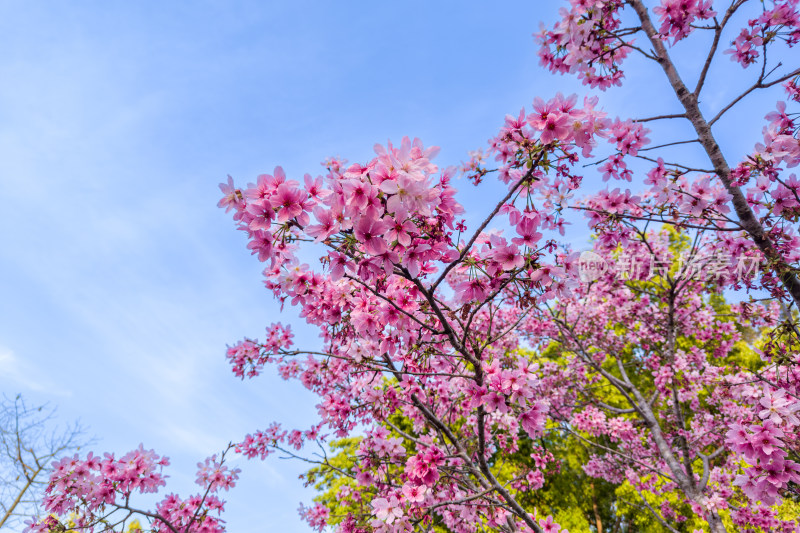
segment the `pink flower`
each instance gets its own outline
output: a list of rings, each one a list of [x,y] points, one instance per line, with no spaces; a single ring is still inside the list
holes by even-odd
[[[389,499],[383,498],[377,498],[372,500],[371,504],[374,510],[376,518],[389,524],[393,523],[396,519],[403,516],[403,511],[399,506],[399,502],[395,496],[390,496]]]
[[[746,427],[740,424],[734,424],[726,434],[726,443],[740,453],[742,453],[746,456],[750,456],[755,453],[755,449],[750,441],[750,434]]]
[[[326,191],[323,186],[323,181],[321,177],[313,178],[309,173],[304,175],[305,190],[311,198],[318,199],[324,199],[330,192]]]
[[[219,201],[217,205],[219,207],[224,207],[226,212],[227,212],[234,208],[239,208],[243,203],[243,194],[239,189],[235,188],[232,177],[228,176],[227,183],[220,184],[219,187],[224,196]]]
[[[562,531],[559,525],[553,521],[552,516],[548,516],[546,519],[542,518],[539,519],[539,524],[543,532],[544,533],[558,533]]]
[[[475,278],[461,283],[455,288],[457,294],[460,301],[465,303],[483,300],[487,294],[487,289],[485,280],[479,278]]]
[[[538,224],[538,218],[533,218],[525,217],[516,225],[516,230],[520,237],[513,238],[512,241],[514,244],[527,246],[530,248],[534,248],[542,237],[542,234],[537,232]]]
[[[508,405],[506,403],[504,397],[494,392],[484,397],[484,403],[488,412],[492,412],[497,411],[501,413],[505,413],[509,411]]]
[[[434,449],[409,457],[406,463],[405,470],[409,480],[413,484],[431,486],[439,479],[439,473],[436,465],[440,462],[440,454]]]
[[[362,216],[353,228],[354,235],[358,241],[362,243],[366,252],[372,255],[379,255],[385,252],[388,248],[386,241],[381,237],[387,228],[387,224],[378,220]]]
[[[421,244],[407,249],[403,257],[402,265],[408,270],[411,277],[414,278],[418,277],[426,254],[431,248],[428,244]]]
[[[540,437],[544,429],[545,423],[547,419],[547,403],[543,401],[537,401],[531,409],[521,414],[519,420],[521,427],[528,433],[531,438],[536,438]]]
[[[325,209],[321,207],[314,207],[313,213],[319,224],[310,225],[305,228],[307,234],[315,238],[315,242],[319,242],[323,241],[335,233],[339,231],[339,224],[333,210]]]
[[[246,206],[246,211],[251,217],[249,224],[249,228],[254,231],[261,230],[266,231],[270,231],[272,221],[275,217],[275,212],[271,204],[265,201],[253,201]]]
[[[724,51],[725,54],[730,54],[732,59],[745,68],[754,63],[760,55],[759,50],[763,44],[763,40],[760,34],[760,28],[756,27],[749,29],[744,27],[733,42],[733,48]]]
[[[549,113],[545,119],[540,128],[542,132],[540,136],[540,142],[543,144],[548,144],[554,141],[565,140],[570,136],[572,128],[568,115],[560,113]]]
[[[216,455],[205,459],[205,461],[197,464],[198,468],[196,483],[207,488],[213,492],[221,489],[228,490],[235,485],[241,471],[239,468],[231,470],[220,462],[216,460]]]
[[[506,271],[517,269],[522,267],[525,263],[525,258],[516,246],[511,245],[509,246],[502,246],[493,250],[492,254],[492,258],[499,263],[502,269]]]
[[[285,222],[293,218],[301,216],[304,212],[307,205],[305,201],[307,197],[307,193],[300,189],[286,183],[279,185],[274,194],[270,199],[270,204],[274,207],[278,208],[277,217],[278,222]],[[307,224],[307,220],[299,222],[303,225]],[[306,214],[305,219],[309,218]]]
[[[766,421],[760,426],[753,426],[754,431],[749,440],[756,452],[760,454],[763,460],[769,460],[773,453],[777,451],[782,446],[782,442],[779,439],[784,436],[784,432],[774,424],[771,419]]]
[[[428,489],[425,485],[411,485],[407,483],[403,485],[402,491],[407,501],[414,503],[422,503],[425,499],[425,495]]]
[[[401,245],[407,247],[411,244],[411,236],[415,231],[415,226],[411,220],[400,221],[400,220],[388,216],[383,219],[390,227],[384,236],[388,242],[396,241]]]
[[[800,401],[793,401],[786,397],[786,391],[781,389],[776,391],[767,389],[759,404],[765,408],[759,412],[759,417],[763,419],[767,419],[776,425],[780,425],[785,421],[791,426],[800,425],[800,421],[794,413],[800,410]]]

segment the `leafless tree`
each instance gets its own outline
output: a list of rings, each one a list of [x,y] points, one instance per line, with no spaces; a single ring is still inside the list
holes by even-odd
[[[4,396],[0,402],[0,530],[6,531],[21,530],[22,522],[39,512],[38,505],[47,482],[53,461],[68,452],[79,449],[86,441],[84,429],[76,422],[70,425],[59,424],[55,418],[55,410],[47,405],[29,407],[21,396],[17,395],[13,400]]]

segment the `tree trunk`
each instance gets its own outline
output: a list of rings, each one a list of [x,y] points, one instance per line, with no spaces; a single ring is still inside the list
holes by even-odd
[[[592,492],[592,507],[597,529],[597,533],[603,533],[603,529],[601,517],[599,511],[597,500],[597,496],[595,488],[594,481],[590,481],[590,485]]]

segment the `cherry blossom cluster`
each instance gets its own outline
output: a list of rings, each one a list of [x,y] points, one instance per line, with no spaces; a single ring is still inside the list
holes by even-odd
[[[653,12],[658,16],[661,23],[659,31],[661,37],[667,39],[671,39],[676,42],[686,37],[692,32],[697,21],[711,19],[718,14],[712,8],[713,0],[661,0],[660,5],[654,8]]]
[[[647,53],[637,46],[635,36],[645,28],[641,26],[623,26],[624,8],[630,3],[641,19],[648,11],[642,2],[623,2],[618,0],[569,0],[570,9],[561,8],[561,20],[550,30],[542,29],[536,38],[541,46],[539,53],[541,63],[553,72],[576,74],[585,84],[602,89],[621,85],[623,76],[620,64],[634,50]],[[797,0],[773,0],[764,3],[764,8],[742,28],[725,53],[745,68],[757,62],[765,47],[775,40],[780,40],[790,47],[800,41],[800,19]],[[718,13],[712,0],[662,0],[652,11],[658,21],[652,21],[648,13],[644,22],[652,28],[650,37],[674,44],[689,37],[696,30],[721,31],[737,11],[747,4],[747,0],[728,3],[722,11],[722,23],[717,20]]]
[[[265,340],[262,344],[247,338],[228,348],[226,356],[233,368],[234,375],[243,379],[246,377],[251,378],[257,376],[263,367],[269,360],[270,355],[276,354],[282,349],[291,346],[293,336],[290,325],[274,324],[267,328],[267,335]]]
[[[45,533],[61,528],[59,516],[69,520],[72,529],[88,532],[101,531],[126,531],[131,518],[147,519],[150,523],[150,531],[157,532],[186,533],[190,532],[219,533],[224,531],[224,522],[218,517],[225,504],[212,493],[222,489],[227,490],[234,486],[240,470],[224,466],[224,453],[220,460],[213,456],[198,464],[197,482],[205,492],[183,499],[171,493],[157,503],[154,510],[132,508],[131,499],[136,494],[156,493],[167,483],[163,470],[170,460],[140,446],[117,459],[108,452],[101,458],[90,453],[82,460],[78,455],[63,458],[55,463],[45,494],[44,505],[49,515],[30,523],[25,531]]]
[[[539,53],[541,64],[553,72],[575,74],[587,85],[604,89],[622,83],[623,73],[617,66],[630,52],[623,32],[618,32],[621,28],[620,12],[624,4],[621,0],[604,1],[600,0],[570,0],[570,10],[561,8],[562,18],[551,31],[543,27],[537,38],[541,46]]]
[[[788,395],[785,389],[773,389],[772,387],[756,388],[746,384],[741,395],[756,400],[757,415],[750,424],[735,424],[727,435],[727,444],[735,451],[740,454],[749,465],[735,481],[752,500],[771,505],[780,499],[779,492],[791,482],[800,484],[800,464],[789,458],[792,453],[796,456],[797,452],[792,449],[798,441],[798,427],[800,423],[796,412],[800,410],[800,400],[795,396]]]
[[[800,14],[798,14],[798,0],[792,0],[776,1],[765,2],[765,7],[762,13],[757,17],[749,20],[747,27],[743,28],[732,43],[732,48],[725,51],[735,61],[741,64],[745,68],[755,63],[761,55],[765,47],[771,41],[779,39],[787,43],[790,47],[800,42]]]

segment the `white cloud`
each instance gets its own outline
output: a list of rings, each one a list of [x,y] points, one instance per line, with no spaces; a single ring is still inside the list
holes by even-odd
[[[6,382],[16,387],[21,387],[30,391],[39,392],[46,392],[61,396],[69,396],[70,392],[60,387],[54,387],[52,381],[46,377],[39,375],[35,379],[31,376],[37,376],[37,372],[30,365],[25,362],[20,360],[13,351],[0,345],[0,382]]]

